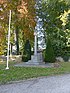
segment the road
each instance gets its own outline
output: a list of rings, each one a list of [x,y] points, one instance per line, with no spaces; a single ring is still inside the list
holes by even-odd
[[[42,77],[33,79],[27,80],[21,82],[9,84],[4,85],[0,85],[0,93],[70,93],[70,74],[66,74],[64,75],[52,76],[46,77]]]

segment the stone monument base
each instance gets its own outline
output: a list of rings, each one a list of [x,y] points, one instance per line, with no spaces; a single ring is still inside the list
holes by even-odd
[[[37,55],[33,55],[31,56],[31,60],[30,60],[24,64],[38,65],[46,64],[43,62],[43,60],[42,53],[37,53]]]

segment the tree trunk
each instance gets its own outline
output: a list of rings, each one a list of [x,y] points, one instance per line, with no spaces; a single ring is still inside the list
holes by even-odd
[[[19,55],[19,30],[17,26],[16,27],[16,32],[15,30],[16,36],[16,54]]]

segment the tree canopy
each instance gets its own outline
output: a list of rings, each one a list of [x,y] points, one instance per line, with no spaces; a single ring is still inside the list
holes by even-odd
[[[41,2],[39,1],[38,3],[37,14],[39,18],[40,18],[43,23],[42,28],[43,26],[44,31],[43,31],[45,34],[45,38],[47,44],[47,37],[49,36],[52,43],[52,47],[54,48],[55,55],[57,56],[61,56],[66,54],[66,51],[68,51],[69,53],[70,49],[70,4],[69,0],[41,0]],[[70,53],[69,54],[70,56]]]
[[[2,49],[4,45],[5,46],[8,47],[7,46],[7,41],[8,27],[9,14],[9,10],[13,11],[12,12],[11,27],[11,43],[15,44],[14,43],[14,37],[15,39],[13,32],[14,34],[14,30],[16,31],[15,34],[16,32],[17,43],[19,47],[22,40],[23,43],[26,39],[29,39],[32,44],[33,42],[33,36],[35,24],[36,24],[35,19],[35,7],[34,9],[35,1],[33,0],[28,1],[30,0],[0,0],[0,52],[2,52],[2,50],[6,50],[5,49],[5,47],[4,48],[4,49]]]

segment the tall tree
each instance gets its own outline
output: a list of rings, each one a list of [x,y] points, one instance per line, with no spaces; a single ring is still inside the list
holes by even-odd
[[[5,38],[6,38],[8,30],[8,19],[9,15],[8,17],[10,8],[12,11],[12,18],[11,27],[11,31],[12,37],[15,29],[16,35],[16,40],[17,50],[17,54],[19,54],[19,39],[20,41],[19,37],[20,38],[26,40],[26,38],[31,40],[30,41],[33,43],[33,32],[35,25],[35,7],[34,9],[35,1],[34,0],[28,1],[30,0],[14,0],[16,1],[12,0],[0,0],[0,12],[1,10],[0,15],[0,30],[2,28],[4,31],[6,35],[5,34]],[[23,38],[21,38],[21,34],[20,36],[21,31],[22,33]]]
[[[43,26],[44,30],[46,33],[46,39],[48,34],[49,36],[50,34],[50,37],[52,41],[52,45],[55,49],[54,50],[58,53],[54,53],[56,54],[59,55],[57,54],[61,55],[61,52],[63,49],[64,48],[67,46],[68,39],[67,38],[68,34],[66,34],[70,32],[69,28],[67,31],[66,26],[68,22],[67,14],[66,17],[65,14],[65,10],[68,14],[69,8],[69,4],[70,6],[69,0],[42,0],[42,3],[40,9],[37,10],[39,11],[38,16],[42,19],[43,23]],[[65,17],[64,21],[62,18],[65,16]],[[63,27],[64,22],[65,22],[65,26]],[[57,50],[59,50],[60,53],[57,52]],[[58,47],[59,49],[57,49]]]

